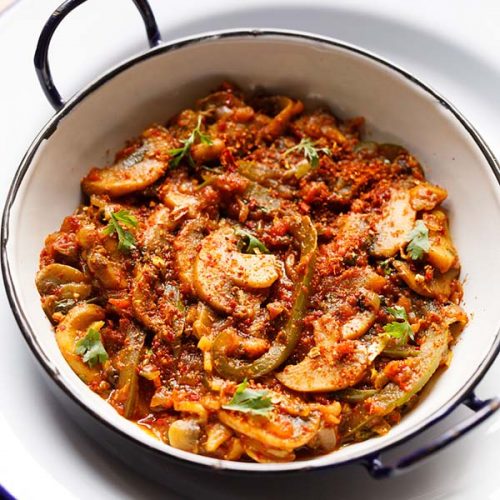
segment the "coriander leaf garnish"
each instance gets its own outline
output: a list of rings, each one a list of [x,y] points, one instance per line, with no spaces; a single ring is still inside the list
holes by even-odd
[[[421,259],[424,253],[428,252],[430,248],[429,233],[428,229],[422,220],[418,220],[413,229],[408,235],[409,245],[408,243],[407,250],[410,256],[414,260]]]
[[[110,214],[110,219],[105,229],[105,234],[111,235],[116,233],[118,237],[118,249],[121,251],[129,251],[136,248],[136,244],[134,236],[122,226],[136,227],[138,223],[136,218],[126,210],[121,210]]]
[[[319,164],[319,153],[321,152],[329,156],[332,154],[329,148],[319,148],[315,147],[316,142],[311,141],[311,139],[307,138],[302,138],[300,142],[294,146],[290,148],[285,151],[285,156],[286,156],[294,152],[302,153],[306,160],[308,160],[312,168],[316,168]]]
[[[91,325],[84,337],[76,343],[75,353],[82,356],[82,360],[92,368],[99,363],[104,363],[109,357],[102,343],[99,330],[104,324],[104,322],[96,322]]]
[[[393,270],[392,268],[392,264],[393,258],[387,258],[379,264],[384,273],[384,275],[388,276],[392,274]]]
[[[403,307],[399,306],[393,307],[387,307],[387,312],[393,316],[397,320],[387,324],[384,326],[384,330],[388,335],[397,339],[399,344],[405,344],[408,342],[408,338],[414,339],[414,334],[410,324],[408,318],[406,311]]]
[[[240,229],[236,229],[234,233],[242,238],[238,244],[238,248],[241,252],[249,254],[256,253],[263,253],[267,254],[270,253],[267,247],[257,238],[250,233],[244,230]]]
[[[228,404],[222,406],[224,409],[265,416],[272,410],[273,406],[271,399],[268,396],[268,390],[259,391],[251,389],[247,389],[248,383],[246,378],[242,383],[238,385],[236,391]]]
[[[178,166],[184,157],[187,156],[190,166],[194,164],[193,160],[190,154],[190,151],[197,138],[203,144],[210,145],[212,144],[212,140],[209,135],[202,132],[201,129],[202,118],[201,114],[198,118],[197,124],[196,126],[188,137],[188,138],[181,140],[183,146],[179,148],[171,149],[168,153],[173,156],[170,162],[170,166],[174,168]]]

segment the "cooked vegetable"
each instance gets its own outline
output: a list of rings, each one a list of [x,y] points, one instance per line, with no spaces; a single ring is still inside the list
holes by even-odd
[[[118,238],[118,249],[122,251],[129,251],[135,249],[136,245],[135,239],[132,233],[127,230],[123,226],[135,228],[138,224],[137,219],[126,210],[121,210],[117,212],[110,213],[110,220],[105,229],[105,233],[111,235],[116,233]]]
[[[326,155],[331,157],[331,152],[328,148],[324,147],[320,148],[316,147],[317,142],[313,142],[308,138],[302,138],[300,142],[296,145],[290,148],[285,151],[285,156],[289,155],[292,153],[297,152],[303,155],[305,160],[307,160],[313,169],[317,168],[319,165],[319,153],[327,154]],[[296,176],[299,178],[303,176],[300,172],[296,172]]]
[[[139,395],[138,368],[146,336],[135,324],[129,322],[126,329],[127,338],[125,347],[120,352],[118,361],[119,369],[119,374],[117,386],[117,391],[119,394],[119,400],[124,401],[123,406],[123,415],[127,418],[132,418],[135,413]]]
[[[149,128],[117,154],[113,165],[92,169],[82,181],[83,204],[46,238],[36,282],[44,311],[55,326],[56,341],[64,358],[79,378],[123,416],[174,448],[223,460],[250,460],[262,463],[287,462],[334,452],[343,445],[390,431],[419,398],[419,393],[440,364],[448,366],[452,359],[449,348],[469,320],[461,305],[460,260],[451,238],[447,215],[440,206],[448,193],[427,181],[417,159],[401,145],[362,141],[363,118],[341,121],[325,108],[305,112],[303,102],[283,95],[265,95],[259,90],[248,96],[226,81],[218,89],[168,120]]]
[[[387,307],[387,312],[391,314],[395,319],[401,321],[394,321],[385,325],[384,326],[384,331],[390,336],[397,339],[399,344],[406,344],[409,338],[414,340],[414,334],[410,324],[409,325],[408,317],[406,311],[403,307],[399,306],[393,307]]]
[[[240,229],[236,229],[234,233],[242,239],[238,243],[238,249],[245,253],[251,254],[254,253],[263,253],[268,255],[269,251],[265,245],[253,235],[247,231]]]
[[[222,406],[222,408],[229,410],[266,416],[273,408],[271,400],[268,396],[268,391],[258,391],[247,388],[248,384],[246,378],[242,383],[238,385],[236,390],[232,398],[228,404]]]
[[[281,383],[292,390],[304,392],[325,392],[341,390],[359,383],[368,368],[371,364],[383,350],[387,342],[382,336],[362,342],[345,341],[336,345],[337,349],[332,351],[332,355],[321,356],[312,351],[301,363],[294,365],[288,365],[283,371],[276,376]],[[344,357],[340,355],[345,349],[348,355]]]
[[[407,250],[410,256],[413,260],[417,260],[422,258],[424,254],[428,252],[430,248],[429,235],[429,231],[424,222],[420,220],[416,222],[415,226],[412,230],[408,235],[409,245],[408,243]]]
[[[144,132],[142,140],[142,144],[133,146],[128,154],[123,156],[114,165],[99,169],[94,167],[82,181],[82,189],[87,194],[102,194],[117,197],[126,195],[146,188],[158,180],[165,172],[168,166],[168,151],[173,141],[172,137],[161,127],[154,127]]]
[[[342,422],[341,427],[344,439],[349,438],[354,434],[367,427],[373,422],[408,402],[410,398],[421,390],[439,366],[448,348],[448,330],[437,325],[429,328],[421,345],[419,354],[413,359],[417,361],[411,364],[411,377],[406,381],[403,388],[392,381],[377,393],[356,406],[352,413],[348,414]]]
[[[382,257],[393,257],[401,247],[406,243],[408,234],[412,230],[417,212],[410,206],[410,196],[408,190],[401,188],[390,190],[390,198],[383,208],[382,217],[376,225],[376,234],[373,246],[372,252],[375,256]]]
[[[105,317],[105,311],[100,307],[93,304],[79,304],[70,310],[66,316],[57,327],[56,332],[56,339],[59,347],[64,357],[76,374],[86,383],[91,383],[98,379],[101,365],[107,358],[107,354],[102,345],[100,338],[99,330]]]
[[[240,380],[247,378],[256,378],[264,375],[280,366],[289,356],[297,344],[302,328],[302,321],[307,305],[309,290],[313,273],[317,243],[316,231],[309,217],[301,217],[293,220],[291,229],[300,245],[300,260],[298,265],[300,276],[297,280],[294,289],[294,297],[292,309],[285,325],[278,334],[267,352],[259,358],[251,362],[246,362],[227,357],[224,352],[227,336],[225,331],[219,334],[213,344],[212,351],[216,370],[223,376]]]
[[[171,167],[178,167],[181,161],[186,157],[191,165],[193,165],[194,161],[191,155],[191,149],[195,143],[196,140],[199,140],[201,144],[208,146],[212,146],[212,140],[209,135],[201,131],[202,117],[200,114],[196,126],[187,138],[181,141],[183,145],[182,147],[172,149],[169,153],[173,156],[170,162]]]

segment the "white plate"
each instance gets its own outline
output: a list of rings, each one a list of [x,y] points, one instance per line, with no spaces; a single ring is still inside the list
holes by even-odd
[[[197,484],[190,475],[165,479],[177,492],[167,492],[165,488],[138,476],[106,454],[70,421],[41,380],[41,374],[22,340],[1,290],[0,305],[4,322],[0,371],[1,428],[0,482],[16,496],[22,498],[39,497],[41,491],[51,492],[51,496],[68,498],[70,491],[77,497],[92,495],[100,498],[149,497],[198,497],[202,494],[224,498],[245,497],[251,498],[276,497],[358,498],[362,496],[392,498],[500,498],[500,490],[496,468],[499,462],[500,418],[491,421],[410,474],[390,481],[375,482],[360,468],[354,466],[283,481],[240,481],[215,479],[211,484]],[[297,1],[286,10],[263,7],[260,1],[248,2],[237,8],[229,1],[215,3],[184,1],[173,14],[163,0],[152,2],[166,39],[210,29],[250,26],[296,28],[333,36],[358,44],[389,58],[414,72],[455,102],[477,127],[500,157],[500,146],[496,118],[500,113],[500,62],[495,63],[500,45],[496,32],[493,2],[482,2],[473,13],[460,10],[464,3],[447,1],[434,6],[430,1],[420,2],[418,12],[391,1],[377,2],[377,13],[371,12],[372,3],[359,1],[327,7],[327,0],[304,8]],[[31,64],[35,41],[45,19],[59,1],[24,0],[0,19],[0,66],[9,77],[3,80],[0,125],[2,160],[0,195],[2,200],[16,166],[35,133],[52,113],[38,88]],[[132,6],[121,0],[113,0],[99,5],[89,2],[72,15],[55,36],[52,58],[55,78],[68,96],[100,70],[144,46],[142,27]],[[461,409],[434,429],[387,455],[387,460],[417,447],[468,414]],[[486,397],[499,393],[500,364],[497,360],[478,390],[479,394]],[[209,5],[212,11],[208,17],[202,13]],[[119,6],[122,14],[117,16],[112,9]],[[430,21],[434,27],[423,28]],[[288,3],[274,0],[275,5]]]

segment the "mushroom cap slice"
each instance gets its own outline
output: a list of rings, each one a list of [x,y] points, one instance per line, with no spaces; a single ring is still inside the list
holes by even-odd
[[[157,181],[166,171],[167,165],[163,162],[153,159],[145,159],[129,167],[125,162],[119,162],[114,165],[100,169],[94,167],[82,181],[82,185],[83,191],[87,194],[107,194],[114,197],[126,195],[143,189]]]
[[[452,291],[452,281],[458,277],[459,273],[459,268],[450,268],[447,272],[442,274],[437,272],[432,280],[427,282],[422,274],[419,274],[412,271],[410,265],[404,261],[393,261],[393,266],[396,270],[399,276],[408,286],[408,287],[421,296],[432,298],[445,298],[449,297]]]
[[[200,250],[195,260],[193,274],[193,283],[195,291],[199,297],[215,309],[226,314],[233,314],[240,317],[254,317],[256,309],[265,298],[264,286],[270,285],[278,276],[269,271],[271,264],[268,255],[254,255],[252,259],[247,261],[242,257],[235,257],[238,239],[231,226],[222,226],[203,239]],[[256,271],[258,260],[262,261],[264,269],[250,278],[251,270]],[[229,270],[234,261],[239,267],[240,273],[235,272],[235,269]],[[248,291],[237,284],[245,284],[247,288],[255,288],[255,291]],[[243,266],[248,263],[249,268]]]
[[[82,189],[87,194],[106,194],[112,196],[123,196],[144,189],[158,180],[167,170],[170,158],[170,150],[176,146],[175,140],[165,128],[159,126],[155,126],[142,133],[142,143],[131,153],[118,161],[113,165],[102,168],[93,168],[82,180]]]
[[[338,344],[344,347],[350,343],[351,352],[347,355],[342,357],[337,357],[320,354],[314,357],[312,352],[300,364],[287,366],[283,371],[275,375],[281,383],[292,390],[303,392],[325,392],[341,390],[357,384],[373,361],[383,350],[387,341],[382,337],[377,337],[367,342],[357,341],[344,341]]]
[[[314,438],[319,429],[320,423],[320,416],[319,412],[312,412],[306,417],[296,416],[274,410],[268,417],[259,416],[227,410],[219,410],[218,417],[221,422],[235,431],[263,444],[270,448],[281,450],[292,450],[305,445]],[[290,436],[284,437],[283,429],[290,429]]]
[[[408,190],[402,188],[398,189],[391,189],[390,199],[386,203],[383,208],[381,217],[376,224],[375,229],[376,235],[372,247],[371,253],[378,257],[390,257],[396,254],[399,249],[406,243],[408,234],[413,228],[416,216],[416,211],[412,207],[410,201],[410,194]]]
[[[104,320],[105,316],[104,309],[94,304],[81,303],[77,305],[70,310],[66,316],[56,328],[56,340],[62,354],[72,369],[87,385],[99,379],[100,375],[100,366],[91,367],[82,361],[81,357],[75,353],[76,347],[76,343],[85,336],[88,330],[95,322]]]
[[[68,299],[77,297],[83,299],[89,296],[91,292],[91,286],[82,272],[70,266],[54,263],[44,267],[37,273],[36,280],[36,285],[38,290],[41,295],[50,294],[54,294],[60,299]]]
[[[173,340],[181,335],[183,331],[185,318],[184,311],[184,306],[180,292],[177,287],[161,281],[159,270],[154,266],[150,264],[143,264],[137,268],[135,277],[132,286],[132,306],[137,319],[145,326],[159,335],[165,340]]]

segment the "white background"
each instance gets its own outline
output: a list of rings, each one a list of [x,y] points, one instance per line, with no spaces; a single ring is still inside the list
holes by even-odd
[[[238,27],[273,27],[301,29],[335,37],[361,46],[388,58],[414,73],[449,98],[478,129],[496,154],[500,158],[500,2],[493,0],[422,0],[415,2],[396,0],[318,0],[314,1],[208,0],[150,0],[165,40],[214,29]],[[16,325],[2,288],[0,296],[0,484],[19,498],[71,498],[197,498],[203,485],[179,486],[174,478],[168,478],[169,487],[146,480],[109,456],[76,427],[50,392]],[[440,499],[445,498],[500,499],[500,419],[498,415],[417,469],[400,478],[374,482],[360,467],[352,466],[325,473],[317,473],[299,481],[288,479],[272,482],[257,478],[234,485],[206,485],[205,498],[329,498]],[[2,206],[13,174],[33,137],[53,113],[38,85],[32,63],[36,40],[46,19],[60,0],[21,0],[0,17],[0,202]],[[141,22],[130,0],[89,0],[66,19],[54,37],[50,56],[55,81],[63,96],[69,96],[111,65],[145,48],[145,37]],[[469,414],[462,407],[435,428],[383,457],[388,461],[416,448]],[[500,394],[500,364],[498,360],[478,387],[478,395],[486,397]]]

